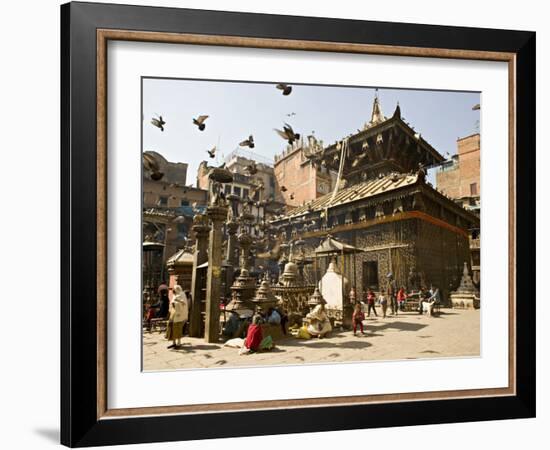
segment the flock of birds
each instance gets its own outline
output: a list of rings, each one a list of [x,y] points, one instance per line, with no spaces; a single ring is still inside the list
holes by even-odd
[[[164,174],[160,171],[158,163],[153,156],[144,153],[143,160],[144,167],[149,173],[151,179],[156,181],[161,180]],[[300,134],[295,132],[290,124],[285,122],[282,130],[274,128],[274,131],[283,139],[291,145],[296,141],[300,139]],[[206,121],[210,115],[200,115],[192,120],[193,124],[196,125],[199,131],[204,131],[206,128]],[[158,114],[151,119],[151,124],[162,132],[164,131],[166,122],[161,115]],[[280,91],[284,97],[290,95],[293,89],[290,84],[280,83],[275,86]],[[255,148],[254,136],[252,134],[237,144],[241,147],[247,147],[251,149]],[[256,163],[254,162],[246,167],[246,170],[249,175],[253,175],[257,173]],[[213,159],[216,158],[217,146],[213,146],[212,148],[206,151],[209,157]],[[292,112],[285,115],[288,117],[296,116],[296,112]],[[281,186],[281,191],[286,192],[287,190],[285,186]],[[294,195],[292,192],[289,199],[294,199]]]

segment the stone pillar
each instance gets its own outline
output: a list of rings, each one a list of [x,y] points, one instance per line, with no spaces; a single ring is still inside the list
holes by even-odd
[[[208,249],[208,234],[210,229],[206,215],[196,215],[193,221],[192,229],[195,234],[195,248],[193,262],[191,288],[192,302],[189,320],[189,335],[192,337],[201,337],[202,320],[201,309],[201,290],[203,286],[197,275],[197,267],[208,261],[207,247]]]
[[[252,245],[253,241],[252,237],[246,233],[241,233],[238,237],[239,243],[241,248],[240,263],[240,267],[249,270],[249,265],[250,249]]]
[[[209,343],[214,343],[219,341],[219,325],[221,285],[222,242],[222,226],[227,216],[227,207],[214,204],[208,207],[207,212],[208,217],[212,224],[210,231],[208,247],[208,263],[207,280],[205,330],[205,341]]]
[[[226,225],[227,232],[228,236],[227,242],[227,246],[226,263],[227,261],[226,270],[227,286],[229,287],[233,282],[234,275],[235,269],[238,265],[238,258],[236,258],[237,242],[237,238],[236,234],[238,230],[239,226],[237,222],[230,220]]]

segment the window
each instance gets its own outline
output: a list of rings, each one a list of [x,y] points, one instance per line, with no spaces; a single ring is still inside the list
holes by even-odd
[[[181,202],[181,204],[179,205],[184,206],[189,206],[189,201],[187,200],[182,199]]]
[[[243,188],[243,198],[248,198],[249,194],[249,189],[245,188]]]
[[[472,195],[473,196],[478,195],[477,183],[473,183],[471,184],[470,185],[470,195]]]
[[[233,191],[234,194],[240,197],[241,195],[241,188],[236,186],[234,186]]]
[[[225,195],[226,193],[227,195],[231,194],[231,186],[232,185],[226,184],[224,188]]]
[[[168,197],[164,196],[161,196],[159,197],[158,206],[167,206],[168,202]]]

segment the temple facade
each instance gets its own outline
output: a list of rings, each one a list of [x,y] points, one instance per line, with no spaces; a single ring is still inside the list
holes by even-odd
[[[438,286],[444,302],[448,303],[449,293],[459,286],[465,261],[470,266],[469,229],[479,228],[479,218],[434,188],[426,179],[426,170],[444,161],[443,157],[417,132],[402,119],[399,104],[390,118],[383,115],[379,99],[375,96],[371,118],[360,131],[324,148],[320,146],[308,155],[309,165],[337,175],[331,191],[292,209],[272,222],[281,242],[300,241],[305,257],[314,258],[316,249],[329,234],[338,241],[352,246],[358,250],[350,256],[318,258],[318,263],[305,267],[309,277],[319,281],[332,261],[353,286],[355,295],[361,297],[368,288],[380,291],[386,290],[390,273],[397,284],[413,291],[421,287]]]

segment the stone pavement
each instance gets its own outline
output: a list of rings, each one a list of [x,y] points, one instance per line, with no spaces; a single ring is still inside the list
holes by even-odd
[[[167,370],[216,367],[282,365],[309,363],[331,363],[345,361],[388,360],[466,356],[478,356],[480,352],[480,310],[469,310],[443,309],[438,317],[429,317],[415,313],[401,313],[397,316],[370,318],[365,319],[366,334],[354,336],[352,331],[334,330],[329,338],[304,340],[290,337],[276,342],[276,348],[269,352],[258,353],[247,355],[238,355],[238,349],[223,347],[223,343],[217,344],[208,344],[203,339],[184,337],[180,349],[166,349],[170,343],[164,339],[164,333],[155,332],[144,332],[143,347],[143,370]]]

